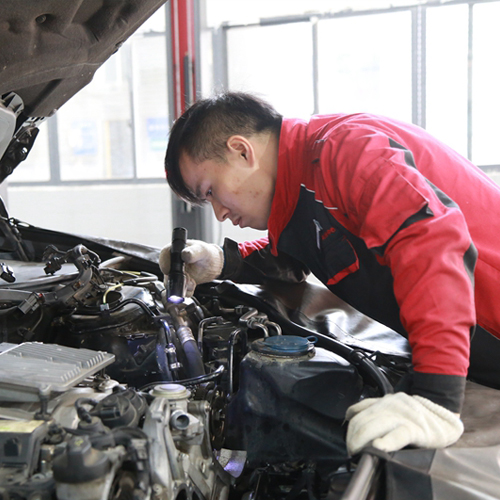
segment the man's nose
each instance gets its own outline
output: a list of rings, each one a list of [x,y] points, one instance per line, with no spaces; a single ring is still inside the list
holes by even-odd
[[[221,204],[215,201],[212,201],[212,205],[214,212],[215,215],[218,221],[222,222],[226,220],[228,218],[229,214],[229,210]]]

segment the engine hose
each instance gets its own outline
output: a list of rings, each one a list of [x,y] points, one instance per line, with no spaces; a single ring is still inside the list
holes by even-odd
[[[188,374],[192,377],[198,377],[204,375],[205,371],[203,361],[200,355],[196,341],[193,339],[186,340],[183,344],[183,347],[186,359],[187,366],[187,370]]]
[[[170,371],[168,360],[167,351],[167,339],[166,330],[164,326],[163,328],[159,328],[158,333],[155,353],[156,357],[157,364],[161,371],[164,380],[172,380],[172,375]]]
[[[347,359],[353,364],[370,376],[382,393],[383,395],[393,393],[394,389],[392,385],[387,378],[381,369],[376,365],[361,351],[353,349]]]
[[[138,299],[133,298],[130,298],[123,300],[117,305],[107,310],[108,313],[112,313],[122,308],[126,305],[132,303],[136,304],[142,308],[147,314],[147,315],[152,317],[156,319],[155,315],[148,306],[147,304],[146,304],[142,301]]]
[[[75,408],[76,408],[79,419],[88,423],[91,421],[91,415],[90,411],[86,409],[83,405],[86,404],[92,406],[93,409],[98,403],[95,399],[87,398],[82,398],[77,399],[74,404]]]
[[[216,370],[208,374],[188,379],[182,380],[175,382],[184,385],[195,385],[208,382],[217,379],[223,373],[225,369],[223,365],[220,365]]]
[[[170,376],[170,380],[174,380],[178,378],[177,372],[181,366],[177,359],[177,355],[170,328],[166,320],[161,320],[161,329],[165,338],[165,345],[164,350],[166,357]]]
[[[233,380],[234,358],[234,347],[237,341],[239,336],[242,334],[242,330],[238,328],[231,333],[230,338],[228,344],[229,344],[228,348],[229,352],[228,359],[228,395],[232,397],[233,391]]]
[[[311,332],[308,335],[313,335],[319,340],[318,344],[326,346],[333,352],[339,355],[357,367],[362,373],[370,378],[380,390],[383,395],[395,392],[394,388],[380,368],[375,365],[371,360],[360,351],[352,348],[326,336],[327,335]]]
[[[137,477],[136,485],[146,494],[150,486],[150,476],[149,459],[144,457],[149,457],[148,442],[148,436],[141,430],[137,428],[128,428],[122,427],[111,431],[117,445],[123,445],[126,449],[131,459],[131,463],[134,464]],[[136,498],[135,493],[133,498]],[[144,443],[142,446],[140,443]]]
[[[172,383],[188,386],[198,385],[204,383],[209,382],[218,378],[222,375],[225,369],[223,365],[220,365],[216,370],[208,374],[188,379],[177,380]],[[150,383],[140,388],[138,392],[146,392],[155,387],[166,383],[164,382],[159,381]]]
[[[361,372],[372,380],[379,389],[383,395],[395,392],[394,388],[380,368],[375,365],[372,360],[365,356],[363,352],[341,343],[323,334],[304,329],[310,335],[315,336],[318,340],[318,345],[324,346],[333,352],[339,355],[357,367]]]
[[[176,304],[172,304],[168,306],[168,311],[171,315],[174,325],[174,331],[179,341],[183,348],[187,374],[191,377],[197,377],[205,374],[205,370],[201,352],[200,351],[191,329],[181,315]]]

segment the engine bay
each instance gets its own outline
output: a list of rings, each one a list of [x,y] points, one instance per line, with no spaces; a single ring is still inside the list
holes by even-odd
[[[350,346],[289,316],[296,308],[276,304],[256,286],[239,286],[229,282],[214,282],[198,287],[194,296],[179,303],[170,300],[164,282],[154,273],[129,269],[130,258],[119,254],[102,262],[99,255],[82,244],[63,250],[48,244],[39,263],[7,259],[2,262],[0,293],[1,342],[0,347],[0,492],[4,500],[97,499],[340,499],[357,465],[345,449],[345,412],[347,407],[363,398],[388,393],[404,372],[405,355],[390,357]]]

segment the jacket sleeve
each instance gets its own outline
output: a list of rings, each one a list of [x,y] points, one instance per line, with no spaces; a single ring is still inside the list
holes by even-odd
[[[456,412],[460,411],[468,366],[470,334],[475,324],[475,310],[473,284],[473,272],[476,253],[463,215],[457,205],[418,172],[412,154],[388,138],[385,134],[372,131],[356,130],[345,132],[342,146],[333,157],[327,146],[322,153],[330,155],[330,169],[322,174],[340,194],[352,229],[379,257],[381,263],[390,267],[396,299],[400,308],[401,321],[407,332],[412,351],[412,362],[414,370],[412,393],[423,396]],[[436,165],[436,168],[452,168],[452,165]]]
[[[277,281],[293,283],[298,283],[305,280],[309,272],[307,268],[302,264],[288,255],[281,253],[276,257],[271,254],[268,237],[266,237],[258,240],[240,243],[237,243],[230,239],[226,238],[223,246],[224,254],[224,266],[221,274],[220,279],[229,279],[236,282],[245,283],[262,284],[268,281]]]

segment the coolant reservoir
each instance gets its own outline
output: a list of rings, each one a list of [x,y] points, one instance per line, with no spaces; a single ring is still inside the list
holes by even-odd
[[[227,443],[246,450],[250,462],[254,464],[284,462],[307,459],[341,462],[346,458],[343,423],[346,409],[360,398],[363,386],[362,381],[355,367],[339,356],[324,349],[315,347],[311,339],[295,336],[282,335],[258,340],[251,344],[251,350],[241,362],[239,388],[228,407],[229,433]]]

